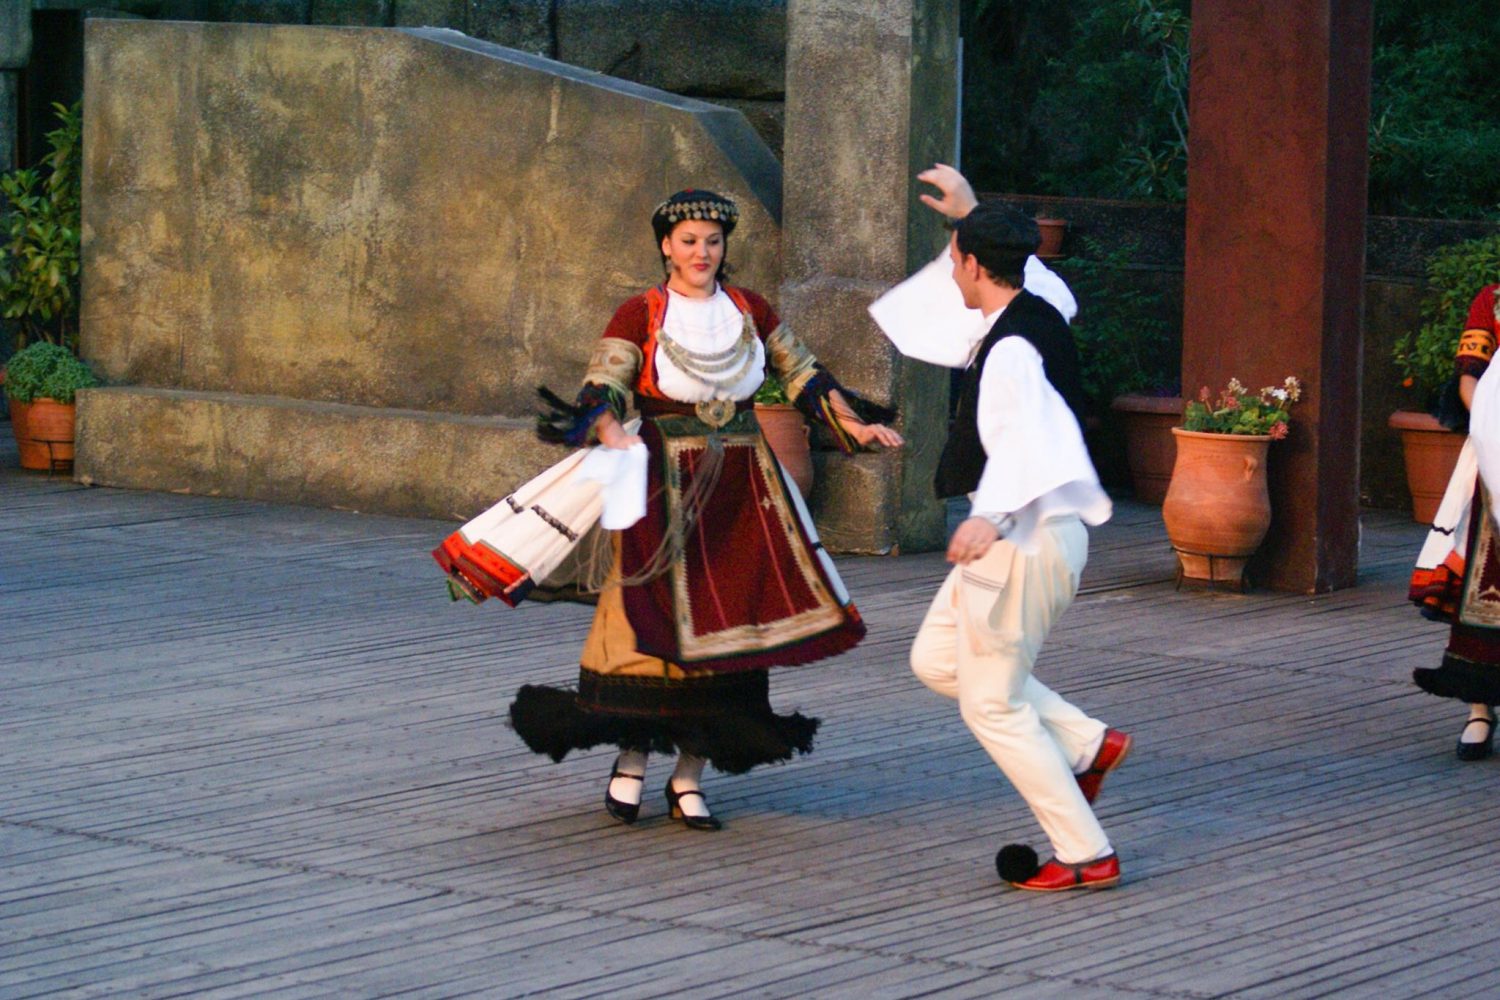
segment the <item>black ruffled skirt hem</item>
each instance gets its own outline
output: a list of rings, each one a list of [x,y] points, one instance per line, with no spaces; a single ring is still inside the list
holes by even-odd
[[[1456,699],[1469,703],[1500,704],[1500,666],[1479,663],[1449,654],[1445,656],[1439,669],[1420,668],[1413,671],[1413,680],[1420,689],[1427,693],[1440,697]]]
[[[575,690],[527,684],[520,689],[510,708],[510,725],[532,751],[560,762],[569,752],[603,745],[662,754],[685,753],[705,758],[718,772],[741,774],[759,765],[784,762],[799,754],[810,753],[820,720],[797,713],[776,715],[766,703],[718,707],[714,711],[677,714],[617,713],[584,706]]]

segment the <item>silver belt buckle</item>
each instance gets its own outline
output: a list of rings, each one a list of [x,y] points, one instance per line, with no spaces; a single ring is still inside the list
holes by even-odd
[[[736,406],[733,400],[725,400],[715,399],[696,403],[695,408],[698,419],[716,430],[722,427],[732,420],[736,412]]]

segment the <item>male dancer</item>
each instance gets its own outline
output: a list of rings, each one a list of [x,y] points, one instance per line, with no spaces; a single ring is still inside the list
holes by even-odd
[[[996,857],[1001,877],[1020,890],[1045,891],[1111,887],[1120,881],[1119,861],[1090,807],[1105,776],[1125,759],[1132,738],[1091,718],[1032,677],[1032,666],[1051,625],[1072,601],[1087,558],[1087,524],[1107,521],[1112,509],[1089,460],[1076,417],[1063,396],[1076,388],[1078,358],[1066,323],[1054,307],[1023,289],[1022,268],[1040,240],[1035,224],[1018,212],[995,205],[978,205],[968,184],[956,170],[939,165],[917,176],[938,188],[941,196],[921,195],[923,201],[956,221],[950,245],[951,283],[943,288],[932,265],[872,305],[871,313],[900,351],[912,357],[963,369],[957,414],[939,463],[938,495],[972,494],[972,514],[955,531],[946,554],[955,565],[929,608],[911,651],[912,670],[929,688],[958,700],[961,717],[1031,808],[1051,843],[1055,857],[1040,867],[1031,848],[1011,844]],[[956,284],[964,308],[940,304],[951,297]]]

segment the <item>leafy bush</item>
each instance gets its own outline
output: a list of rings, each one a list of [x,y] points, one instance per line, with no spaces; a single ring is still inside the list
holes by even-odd
[[[11,402],[29,403],[41,398],[50,398],[62,403],[72,403],[77,390],[96,386],[100,382],[90,369],[65,348],[45,341],[38,341],[17,352],[7,362],[4,384],[5,393]]]
[[[1403,385],[1416,389],[1429,409],[1436,407],[1440,391],[1453,375],[1458,341],[1465,326],[1470,304],[1481,288],[1500,280],[1500,235],[1450,245],[1434,252],[1427,262],[1427,285],[1422,307],[1423,324],[1418,331],[1404,335],[1393,345],[1392,360],[1403,378]]]
[[[964,166],[977,189],[1084,197],[1185,199],[1189,0],[975,0],[964,5],[965,67]],[[1500,104],[1500,75],[1492,71],[1493,53],[1500,50],[1500,17],[1478,16],[1472,0],[1380,0],[1375,4],[1369,139],[1369,210],[1376,214],[1500,220],[1500,124],[1492,110]]]
[[[0,316],[21,322],[16,347],[35,340],[51,341],[77,351],[80,262],[81,202],[80,162],[81,110],[77,103],[70,108],[55,104],[61,126],[46,136],[50,149],[38,169],[16,169],[0,178],[0,189],[9,205],[0,228]]]
[[[1102,197],[1146,197],[1180,201],[1185,195],[1188,0],[1072,0],[1043,4],[1019,0],[979,0],[965,9],[965,170],[980,189]]]
[[[1175,395],[1178,390],[1180,359],[1171,335],[1170,308],[1164,294],[1144,284],[1128,269],[1138,246],[1133,242],[1109,249],[1092,237],[1082,238],[1083,254],[1055,264],[1081,305],[1072,327],[1080,358],[1080,373],[1085,390],[1096,407],[1106,409],[1115,396],[1128,393]]]
[[[1500,218],[1500,125],[1492,111],[1500,102],[1500,84],[1490,66],[1500,39],[1500,23],[1493,17],[1476,17],[1473,5],[1464,0],[1383,0],[1375,5],[1376,39],[1372,71],[1369,202],[1372,211],[1381,214],[1432,216],[1469,219]]]

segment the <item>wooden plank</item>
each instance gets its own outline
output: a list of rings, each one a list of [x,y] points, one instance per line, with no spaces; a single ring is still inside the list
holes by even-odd
[[[912,635],[948,568],[941,554],[839,560],[871,631],[860,648],[824,665],[775,672],[773,701],[823,717],[817,754],[789,766],[706,780],[725,832],[698,835],[664,819],[659,799],[669,762],[653,760],[642,822],[622,828],[598,808],[611,753],[577,754],[557,766],[528,753],[503,725],[507,702],[522,682],[570,683],[590,609],[558,605],[505,609],[448,605],[426,552],[452,525],[205,498],[91,489],[0,468],[0,501],[10,528],[0,549],[0,606],[8,687],[0,698],[0,994],[10,995],[353,996],[660,995],[664,972],[711,995],[1064,996],[1362,995],[1381,987],[1440,996],[1495,971],[1485,929],[1500,912],[1500,895],[1469,877],[1487,861],[1488,815],[1454,806],[1485,799],[1494,769],[1452,760],[1462,708],[1413,692],[1410,669],[1437,662],[1445,636],[1404,604],[1405,574],[1423,531],[1392,514],[1367,514],[1360,589],[1319,596],[1174,590],[1157,511],[1121,502],[1115,522],[1093,532],[1084,592],[1051,636],[1037,673],[1083,707],[1138,736],[1131,762],[1108,782],[1098,813],[1125,861],[1125,885],[1109,893],[1034,898],[999,885],[991,859],[1005,841],[1041,842],[1034,819],[963,727],[954,704],[921,688],[906,665]]]

